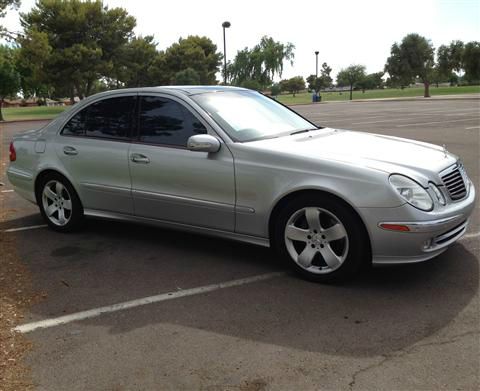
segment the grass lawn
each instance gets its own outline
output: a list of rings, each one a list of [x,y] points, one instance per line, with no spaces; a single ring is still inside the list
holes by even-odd
[[[40,106],[35,107],[3,108],[2,111],[5,119],[10,121],[15,120],[38,119],[51,119],[66,109],[69,106],[56,106],[52,107]],[[357,100],[362,99],[394,98],[399,97],[408,97],[423,96],[423,88],[405,88],[404,90],[398,89],[368,90],[363,93],[360,91],[353,91],[353,99]],[[444,87],[437,87],[431,86],[430,90],[431,96],[442,95],[449,95],[475,93],[480,93],[480,86]],[[278,100],[285,104],[300,104],[311,103],[312,95],[306,92],[296,94],[295,99],[291,94],[278,96]],[[322,93],[322,101],[345,101],[349,99],[349,92],[331,92],[327,93]]]
[[[423,96],[424,91],[423,87],[413,87],[415,88],[395,89],[373,90],[368,90],[363,93],[360,91],[353,91],[353,100],[368,99],[373,99]],[[480,93],[480,86],[443,87],[438,87],[430,86],[430,92],[431,96],[444,95],[450,95],[474,93]],[[312,102],[312,93],[303,92],[303,93],[296,94],[295,99],[291,94],[285,95],[280,95],[277,99],[284,104],[303,104]],[[322,97],[322,101],[344,101],[349,100],[349,92],[341,92],[343,93],[335,92],[321,93]]]
[[[15,120],[38,119],[49,119],[53,118],[57,115],[65,110],[68,106],[54,106],[50,107],[44,106],[35,106],[33,107],[3,108],[2,111],[5,120],[10,121]]]

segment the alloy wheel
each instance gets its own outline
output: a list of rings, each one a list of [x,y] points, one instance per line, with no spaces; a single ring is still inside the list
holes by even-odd
[[[285,244],[289,254],[298,266],[311,273],[320,274],[325,274],[330,273],[338,269],[344,262],[348,255],[349,245],[348,235],[346,230],[340,219],[330,212],[324,209],[317,207],[306,207],[294,212],[287,222],[284,235]]]
[[[70,221],[72,214],[72,199],[66,187],[58,180],[51,180],[45,184],[42,194],[42,203],[45,214],[52,223],[58,226],[65,226]]]

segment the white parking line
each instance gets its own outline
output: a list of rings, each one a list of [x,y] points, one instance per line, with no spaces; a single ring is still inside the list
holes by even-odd
[[[462,122],[469,121],[478,121],[478,119],[476,118],[470,118],[468,119],[463,119],[446,121],[442,121],[424,122],[414,123],[408,124],[396,125],[397,128],[402,127],[413,126],[422,125],[426,125],[444,123]]]
[[[14,190],[12,189],[8,189],[6,190],[1,190],[1,193],[7,193],[14,192]]]
[[[200,294],[206,293],[221,289],[244,285],[269,279],[285,275],[285,272],[273,272],[240,279],[183,290],[176,291],[129,301],[112,305],[75,313],[55,318],[29,323],[15,327],[13,330],[23,333],[27,333],[35,330],[53,327],[73,322],[97,317],[103,314],[115,312],[149,304]]]
[[[454,112],[456,113],[444,114],[446,116],[459,116],[474,115],[478,113],[470,112]]]
[[[355,122],[351,124],[353,125],[368,124],[372,124],[386,122],[392,122],[399,121],[410,120],[419,116],[427,116],[438,117],[438,115],[434,114],[426,113],[428,114],[411,114],[405,115],[399,118],[387,118],[387,116],[381,116],[386,119],[381,120],[369,121]],[[468,114],[445,114],[448,116],[453,116],[466,115]],[[446,121],[441,121],[441,122],[445,122]],[[470,118],[473,119],[475,118]],[[338,120],[339,121],[342,119]]]
[[[398,119],[398,118],[396,119],[392,119],[378,120],[374,121],[358,122],[352,123],[352,125],[369,124],[381,123],[388,122],[392,122],[400,120],[402,120],[402,118]]]
[[[464,129],[469,130],[476,129],[480,129],[480,126],[473,126],[471,127],[467,127]]]
[[[46,225],[36,225],[34,226],[30,226],[17,228],[13,228],[4,230],[5,233],[15,232],[20,231],[31,230],[35,229],[44,228],[48,226]]]

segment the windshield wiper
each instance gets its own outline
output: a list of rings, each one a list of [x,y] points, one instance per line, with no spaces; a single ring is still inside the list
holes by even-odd
[[[308,129],[304,129],[300,130],[290,133],[290,135],[300,134],[301,133],[305,133],[311,131],[317,130],[320,128],[306,128]]]

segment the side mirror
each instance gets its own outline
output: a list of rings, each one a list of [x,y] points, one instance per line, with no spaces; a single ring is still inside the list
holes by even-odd
[[[187,148],[191,151],[211,152],[213,153],[219,151],[221,145],[219,140],[215,137],[207,134],[200,134],[189,137],[187,143]]]

